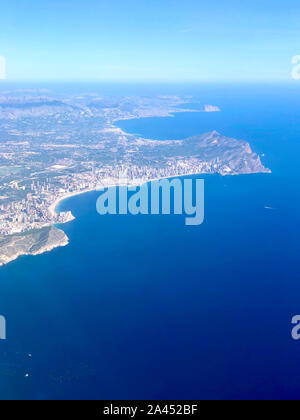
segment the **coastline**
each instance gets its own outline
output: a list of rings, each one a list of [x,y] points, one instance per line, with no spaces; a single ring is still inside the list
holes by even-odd
[[[217,175],[214,173],[193,172],[180,175],[175,175],[156,178],[145,180],[147,179],[138,179],[129,183],[117,182],[111,180],[107,180],[102,183],[101,186],[88,189],[70,193],[67,193],[57,198],[48,208],[50,213],[55,219],[59,214],[56,210],[63,201],[69,198],[85,194],[86,193],[99,191],[100,192],[105,189],[108,188],[123,186],[127,185],[127,187],[138,187],[151,182],[159,181],[165,179],[173,179],[199,175]],[[55,227],[56,223],[54,222],[48,226],[48,229],[55,229],[61,236],[57,241],[56,237],[50,244],[40,248],[37,252],[32,252],[24,249],[8,257],[3,257],[0,267],[5,265],[17,259],[21,256],[28,255],[38,255],[49,252],[58,247],[63,247],[69,245],[69,239],[66,234],[62,230]],[[242,175],[258,174],[263,174],[263,172],[249,172]],[[239,174],[218,174],[221,176],[226,176],[241,175]],[[72,214],[72,218],[62,224],[75,220],[75,218]],[[22,235],[12,235],[15,237],[24,237],[27,235]],[[265,174],[272,172],[265,172]]]
[[[122,128],[116,125],[117,122],[127,120],[150,118],[158,118],[175,117],[177,113],[188,113],[186,112],[197,113],[201,112],[208,113],[215,112],[219,112],[222,110],[216,106],[217,110],[210,110],[202,109],[204,110],[186,109],[177,109],[169,110],[166,115],[139,116],[120,118],[113,119],[110,127],[105,129],[107,132],[112,131],[120,133],[120,134],[134,136],[134,134],[125,132]],[[76,196],[90,192],[94,192],[98,190],[96,186],[95,188],[92,188],[80,191],[65,194],[58,198],[50,205],[48,209],[50,214],[54,218],[60,214],[56,212],[57,207],[65,200]],[[185,176],[206,175],[211,173],[199,172],[193,172],[182,175],[175,175],[156,178],[145,180],[138,182],[138,179],[136,182],[132,181],[126,186],[134,186],[138,187],[150,182],[158,181],[164,179],[180,178]],[[103,189],[108,188],[122,186],[122,184],[118,183],[117,184],[112,182],[105,184],[105,179],[103,184],[101,182],[101,188],[99,188],[100,192]],[[258,171],[256,172],[250,172],[248,174],[267,173],[271,173],[273,172],[269,169],[267,167],[265,172]],[[229,176],[242,175],[243,173],[231,173],[225,174],[219,173],[222,176]],[[180,104],[190,104],[184,101]],[[76,219],[74,217],[68,221]],[[249,143],[249,147],[251,151],[251,147]],[[213,174],[218,174],[217,172]],[[246,175],[248,173],[244,173]]]
[[[69,243],[69,239],[63,230],[53,226],[49,226],[38,230],[34,230],[27,232],[24,234],[17,234],[8,236],[0,241],[0,267],[4,266],[16,260],[22,256],[34,256],[43,254],[59,247],[66,247]]]
[[[57,207],[65,200],[69,198],[73,197],[90,192],[93,192],[97,190],[98,189],[86,189],[88,190],[77,191],[79,192],[67,193],[62,196],[57,198],[49,207],[49,213],[54,217],[58,216],[60,214],[56,212]]]
[[[181,177],[200,175],[208,175],[208,173],[204,173],[192,172],[194,173],[189,173],[182,175],[177,175],[154,178],[147,180],[137,180],[127,184],[121,183],[109,183],[105,184],[105,183],[101,184],[101,189],[95,188],[84,190],[76,192],[68,193],[56,199],[49,207],[49,211],[52,216],[55,217],[59,215],[56,210],[61,203],[67,199],[87,193],[99,191],[102,191],[102,189],[117,187],[128,185],[126,186],[131,187],[139,187],[147,183],[159,181],[164,179],[183,178]]]
[[[219,175],[223,177],[228,176],[253,175],[251,174],[272,174],[271,170],[264,172],[253,172],[238,174],[232,173],[234,174],[226,174],[198,172],[192,172],[181,175],[175,175],[156,178],[152,178],[148,180],[137,180],[127,184],[123,183],[110,183],[104,184],[106,183],[101,184],[101,188],[97,187],[76,192],[68,193],[56,199],[49,207],[49,211],[52,216],[55,217],[59,215],[56,210],[57,208],[64,200],[87,193],[99,191],[100,193],[103,189],[123,186],[132,187],[139,187],[145,184],[162,180],[167,179],[183,178],[184,177],[200,175]]]

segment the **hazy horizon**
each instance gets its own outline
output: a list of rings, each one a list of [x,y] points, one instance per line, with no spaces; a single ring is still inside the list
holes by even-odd
[[[192,82],[270,82],[291,80],[292,58],[299,53],[299,3],[293,0],[287,4],[277,1],[256,1],[240,3],[236,0],[220,0],[217,5],[194,0],[166,0],[162,2],[155,0],[150,3],[145,0],[109,0],[75,0],[72,5],[66,0],[56,0],[46,4],[36,0],[19,1],[13,0],[2,5],[0,35],[0,55],[6,58],[7,79],[13,82],[24,81],[123,82],[167,82],[171,83]]]

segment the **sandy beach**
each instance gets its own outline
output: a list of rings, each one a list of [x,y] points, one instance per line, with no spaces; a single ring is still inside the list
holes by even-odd
[[[63,201],[69,198],[90,192],[94,192],[98,190],[98,186],[94,188],[88,189],[70,193],[67,193],[57,198],[49,207],[49,211],[52,216],[55,217],[59,214],[56,211],[59,204]],[[198,173],[189,173],[184,175],[176,175],[150,179],[148,180],[141,180],[131,181],[131,183],[126,184],[129,187],[138,187],[144,184],[161,180],[166,179],[180,178],[188,176],[201,175]],[[105,181],[99,185],[99,191],[102,191],[102,189],[116,187],[124,185],[125,184],[120,183],[111,182],[111,180],[106,182]]]
[[[54,217],[55,217],[59,214],[56,211],[56,209],[61,202],[69,198],[80,195],[86,193],[96,191],[96,189],[86,189],[88,190],[84,190],[71,193],[68,193],[59,197],[50,205],[49,210],[50,214]]]

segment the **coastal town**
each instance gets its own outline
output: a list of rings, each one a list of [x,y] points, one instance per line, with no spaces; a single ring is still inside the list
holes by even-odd
[[[83,173],[60,177],[58,186],[47,182],[33,181],[27,193],[26,186],[20,186],[16,181],[10,185],[12,189],[26,193],[26,197],[19,201],[8,202],[0,205],[0,235],[9,235],[28,231],[45,227],[54,224],[62,224],[73,220],[74,218],[70,211],[64,212],[56,212],[56,208],[62,200],[82,193],[112,186],[121,186],[125,182],[129,184],[140,185],[154,179],[196,174],[210,171],[209,165],[204,163],[177,161],[176,164],[171,164],[164,168],[158,168],[131,166],[127,168],[123,165],[115,168],[109,167],[104,169]]]
[[[231,175],[264,172],[270,171],[262,165],[259,155],[253,153],[248,143],[223,136],[215,131],[182,140],[153,140],[126,133],[118,127],[117,121],[136,118],[171,116],[178,112],[192,112],[187,106],[191,98],[168,97],[142,98],[103,98],[95,94],[58,97],[40,92],[0,93],[0,239],[72,221],[74,217],[70,211],[59,212],[59,203],[66,198],[89,191],[120,185],[126,180],[128,184],[140,185],[153,179],[198,174],[212,174]],[[218,106],[206,105],[199,112],[220,112]]]

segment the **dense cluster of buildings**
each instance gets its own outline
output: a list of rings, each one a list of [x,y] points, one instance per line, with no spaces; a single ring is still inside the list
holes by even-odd
[[[177,176],[209,171],[209,165],[192,159],[168,161],[163,168],[157,167],[130,165],[122,164],[115,167],[109,166],[87,172],[73,174],[63,175],[52,180],[47,179],[43,182],[39,181],[32,181],[31,185],[23,186],[18,186],[18,183],[13,184],[12,187],[24,190],[25,198],[19,201],[13,201],[0,205],[0,235],[9,235],[29,231],[33,229],[37,229],[54,224],[65,223],[73,219],[71,212],[62,212],[58,214],[55,211],[56,204],[62,199],[82,192],[95,190],[115,185],[121,185],[125,183],[132,184],[140,184],[155,179],[167,177]]]

